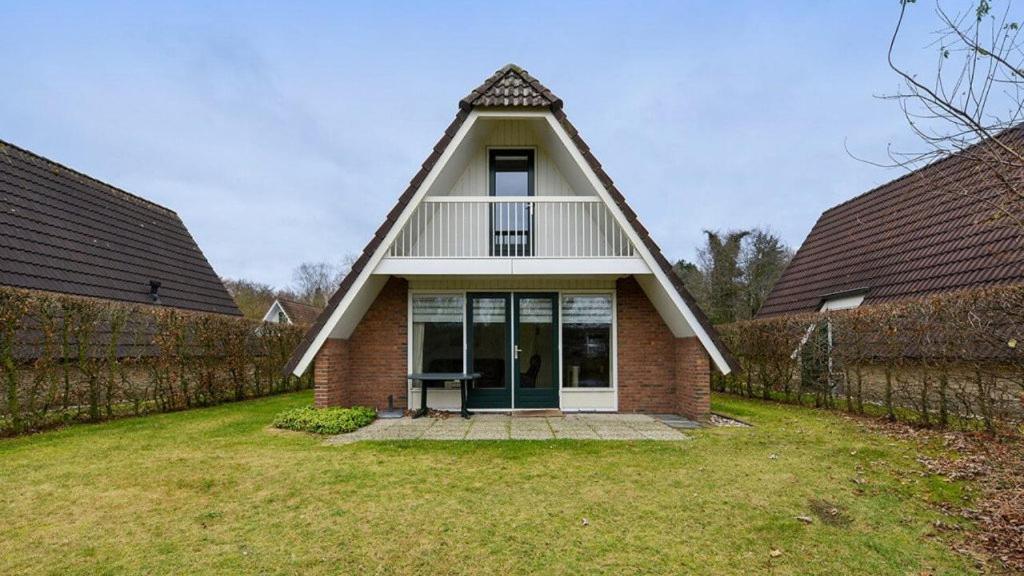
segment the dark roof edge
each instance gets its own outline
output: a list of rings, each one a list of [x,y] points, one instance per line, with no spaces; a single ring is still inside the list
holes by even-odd
[[[295,350],[282,371],[286,375],[293,372],[317,336],[363,270],[373,254],[419,187],[426,178],[455,134],[469,116],[469,110],[461,108],[407,187],[352,266],[313,324],[307,331],[299,345]]]
[[[296,305],[313,309],[320,310],[317,306],[312,305],[302,302],[285,298],[275,298],[275,301],[285,302]]]
[[[4,148],[8,147],[48,164],[106,188],[111,192],[123,195],[130,199],[160,210],[172,215],[181,220],[175,211],[159,204],[101,180],[43,156],[2,139],[0,139],[0,153],[2,153]]]
[[[537,81],[517,66],[510,64],[500,70],[460,102],[460,110],[406,189],[367,245],[313,325],[309,329],[283,370],[285,374],[292,373],[318,334],[366,265],[368,261],[439,158],[441,154],[468,116],[472,106],[467,100],[472,95],[488,88],[504,75],[510,68],[520,74],[528,81]],[[656,243],[641,223],[622,195],[563,111],[561,99],[556,97],[549,108],[632,226],[684,302],[694,315],[731,370],[739,371],[739,364],[722,341],[720,336],[676,274]],[[541,89],[546,93],[551,92],[537,82]]]
[[[163,304],[157,304],[150,302],[135,301],[101,297],[75,293],[20,286],[8,284],[0,284],[0,289],[12,290],[49,295],[54,295],[78,300],[132,307],[136,306],[159,311],[173,311],[186,314],[208,315],[244,319],[244,315],[240,311],[234,312],[223,312],[180,307]]]
[[[898,177],[885,182],[822,211],[821,216],[837,210],[857,200],[877,192],[884,188],[915,176],[921,176],[921,172],[941,165],[946,162],[959,157],[973,149],[990,142],[992,139],[983,139],[969,145],[965,148],[936,159]],[[1014,130],[1024,130],[1024,121],[1016,125],[1005,128],[990,138],[997,139]]]
[[[711,340],[731,370],[739,372],[739,364],[728,348],[722,341],[719,334],[684,285],[681,279],[674,272],[671,265],[645,227],[640,223],[637,215],[628,205],[625,198],[605,171],[562,109],[552,107],[552,112],[566,131],[602,184],[628,220],[676,291],[693,314],[702,328]]]

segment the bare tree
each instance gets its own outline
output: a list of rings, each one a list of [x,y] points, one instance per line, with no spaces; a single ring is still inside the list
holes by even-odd
[[[245,317],[253,319],[262,319],[265,314],[275,299],[280,298],[295,299],[294,295],[286,291],[276,290],[272,286],[256,281],[241,279],[233,279],[223,278],[222,282]]]
[[[923,145],[919,150],[897,151],[890,148],[888,165],[915,170],[928,163],[956,153],[967,161],[967,171],[935,188],[986,204],[991,210],[992,220],[1013,226],[1024,234],[1024,127],[1017,128],[1024,111],[1024,49],[1020,36],[1020,22],[1013,17],[1012,3],[1008,1],[1002,9],[995,11],[992,0],[978,0],[961,12],[949,12],[936,2],[934,13],[938,23],[933,48],[937,49],[936,71],[923,76],[900,64],[897,57],[897,46],[915,0],[902,0],[898,19],[889,44],[888,63],[903,82],[899,92],[882,97],[898,102],[912,131]]]
[[[298,300],[317,307],[323,307],[348,273],[355,259],[353,255],[346,255],[341,262],[337,264],[329,262],[304,262],[293,270],[293,290]]]

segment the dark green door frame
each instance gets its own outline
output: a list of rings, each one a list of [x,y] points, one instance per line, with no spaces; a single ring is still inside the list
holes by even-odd
[[[493,372],[493,363],[489,366],[484,362],[476,363],[475,338],[476,330],[473,312],[474,300],[499,298],[505,302],[504,335],[502,366],[504,386],[500,388],[494,387],[481,387],[487,382],[477,382],[468,391],[467,405],[473,409],[487,408],[498,409],[525,408],[557,408],[559,404],[559,304],[558,294],[546,292],[469,292],[466,298],[466,350],[468,371]],[[521,330],[519,320],[520,301],[524,298],[546,298],[551,300],[552,317],[550,338],[551,346],[546,358],[542,356],[542,370],[551,372],[551,388],[521,388],[523,374],[520,370],[518,361],[515,357],[514,349],[519,348]]]
[[[511,358],[512,324],[512,305],[509,293],[467,293],[466,304],[466,351],[468,372],[478,371],[485,373],[485,377],[471,385],[468,391],[467,398],[468,407],[472,409],[486,408],[509,409],[512,405],[512,385],[513,362]],[[505,304],[504,332],[505,336],[501,347],[502,353],[502,379],[504,386],[500,388],[482,387],[491,376],[491,366],[475,363],[475,325],[473,313],[473,301],[480,299],[496,299],[503,299]]]
[[[541,370],[549,373],[551,378],[550,382],[551,386],[547,388],[522,388],[523,373],[520,369],[520,362],[513,353],[513,361],[515,368],[513,372],[514,392],[513,396],[515,408],[559,408],[559,336],[558,332],[559,320],[559,301],[557,293],[518,292],[513,295],[514,341],[515,350],[519,350],[523,331],[520,319],[521,300],[526,299],[549,299],[551,304],[550,349],[546,351],[547,358],[541,357]]]

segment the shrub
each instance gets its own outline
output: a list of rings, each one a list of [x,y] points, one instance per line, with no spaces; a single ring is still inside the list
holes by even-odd
[[[0,435],[16,434],[62,424],[184,409],[308,388],[311,384],[311,373],[301,378],[282,374],[282,368],[304,333],[296,326],[262,323],[237,317],[11,288],[0,288]]]
[[[351,432],[369,424],[377,417],[374,408],[363,407],[341,408],[316,408],[309,406],[285,411],[277,415],[272,423],[274,427],[284,429],[330,435]]]
[[[1024,285],[973,289],[872,305],[850,310],[782,316],[733,323],[719,327],[723,340],[739,361],[741,370],[727,376],[717,375],[712,379],[715,390],[801,403],[811,400],[817,407],[840,408],[859,413],[869,412],[925,425],[976,427],[992,430],[1024,418],[1024,345]]]

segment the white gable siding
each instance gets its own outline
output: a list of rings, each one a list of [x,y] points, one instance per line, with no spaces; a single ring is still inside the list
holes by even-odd
[[[450,187],[442,186],[428,192],[427,196],[438,200],[447,197],[489,197],[488,153],[491,148],[529,148],[535,151],[535,193],[537,197],[586,197],[594,199],[595,203],[531,203],[530,210],[533,221],[533,256],[550,258],[611,257],[633,256],[632,248],[621,228],[590,188],[576,190],[564,176],[549,148],[554,142],[536,131],[550,131],[548,125],[537,122],[535,118],[518,119],[490,119],[479,122],[473,134],[464,144],[463,164],[455,168],[460,174]],[[463,258],[489,256],[491,206],[484,203],[437,204],[421,206],[390,250],[392,256],[403,257]]]
[[[681,295],[676,292],[665,272],[658,267],[657,259],[625,217],[612,196],[563,127],[550,111],[480,111],[474,110],[460,126],[400,213],[394,224],[387,227],[384,237],[342,297],[327,314],[327,318],[295,364],[292,373],[303,374],[327,338],[348,338],[390,275],[485,275],[489,264],[503,262],[497,258],[466,258],[473,266],[457,272],[452,269],[459,258],[445,255],[410,253],[408,247],[420,244],[424,222],[416,218],[427,198],[433,196],[437,204],[458,202],[445,198],[469,166],[471,159],[487,149],[490,130],[484,130],[480,125],[509,120],[529,122],[527,126],[535,130],[540,126],[540,140],[546,156],[556,158],[560,172],[575,189],[588,192],[566,200],[551,198],[556,203],[582,203],[594,198],[610,213],[615,226],[624,234],[629,250],[612,259],[600,254],[569,255],[544,258],[505,258],[507,264],[550,264],[544,269],[510,270],[511,275],[634,274],[676,337],[697,336],[719,369],[726,374],[731,372],[730,365]],[[624,263],[636,262],[639,268],[623,272],[604,265],[613,260]],[[402,263],[426,264],[441,263],[437,269],[400,270]],[[564,269],[567,264],[582,264],[587,268],[569,272]],[[443,221],[437,229],[447,234],[455,231]],[[468,203],[492,203],[493,199],[463,199]],[[382,264],[397,264],[385,271]]]
[[[475,149],[467,166],[455,184],[447,194],[454,196],[488,196],[489,181],[487,161],[489,147],[518,147],[535,149],[535,193],[539,196],[569,196],[577,194],[562,175],[555,163],[546,152],[541,141],[528,121],[522,120],[496,120],[488,123],[492,125],[482,144]]]

